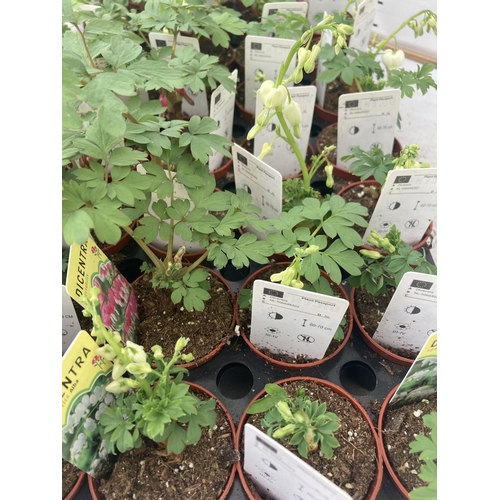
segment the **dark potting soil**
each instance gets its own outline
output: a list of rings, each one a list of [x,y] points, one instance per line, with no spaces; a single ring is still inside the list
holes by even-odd
[[[437,393],[417,402],[407,404],[399,408],[392,409],[388,407],[384,419],[382,432],[385,451],[394,471],[405,488],[409,492],[418,487],[424,486],[428,484],[418,477],[424,461],[419,460],[419,453],[410,453],[410,443],[415,440],[414,435],[423,435],[429,437],[430,429],[424,425],[423,416],[437,410]]]
[[[175,305],[169,301],[169,292],[164,289],[153,290],[148,277],[144,276],[136,281],[134,285],[137,296],[139,322],[137,339],[137,343],[143,346],[147,352],[155,345],[160,345],[167,357],[171,356],[175,344],[180,337],[185,337],[191,339],[185,351],[193,354],[194,358],[198,360],[208,354],[222,342],[231,338],[235,333],[231,327],[234,311],[232,294],[221,281],[209,272],[208,279],[210,286],[209,293],[211,297],[205,304],[205,308],[202,312],[196,311],[189,312],[180,304]]]
[[[339,79],[337,79],[332,82],[326,84],[325,98],[323,108],[327,111],[333,113],[338,114],[338,105],[339,97],[342,95],[350,92],[350,86],[346,84]]]
[[[309,453],[307,459],[300,457],[295,446],[289,446],[285,440],[278,440],[278,442],[349,494],[353,500],[362,500],[366,497],[377,474],[377,455],[375,441],[368,423],[357,409],[353,407],[348,399],[333,392],[328,388],[310,381],[294,381],[281,385],[291,397],[296,395],[297,388],[304,386],[307,390],[307,394],[312,401],[326,402],[327,410],[336,414],[340,418],[341,427],[335,434],[340,446],[334,449],[332,459],[327,459],[317,451]],[[264,413],[250,415],[246,422],[265,432],[260,423]],[[255,496],[257,491],[249,476],[245,473],[247,484]],[[243,440],[239,443],[242,462],[244,459],[244,444]],[[264,500],[269,500],[267,496],[260,496]]]
[[[105,500],[174,500],[195,498],[206,500],[215,500],[220,497],[230,477],[232,464],[239,460],[239,455],[235,450],[230,424],[220,406],[216,405],[217,422],[213,429],[202,428],[202,436],[196,445],[187,446],[180,455],[167,454],[164,445],[145,439],[141,447],[118,455],[118,459],[110,476],[98,480],[99,492],[105,496]],[[197,392],[197,396],[204,401],[209,398],[204,393]]]
[[[225,48],[221,46],[215,46],[210,39],[202,36],[199,40],[201,53],[218,57],[221,64],[226,65],[232,61],[234,57],[234,53],[232,47]]]
[[[68,495],[78,479],[82,471],[80,469],[64,459],[62,459],[62,497],[63,499]]]
[[[270,352],[268,349],[263,349],[262,352],[269,357],[278,361],[295,364],[307,363],[313,361],[309,358],[302,356],[292,357],[286,354],[279,354]],[[251,308],[246,309],[238,308],[239,324],[241,329],[248,337],[251,342]],[[275,265],[266,270],[261,273],[248,283],[247,288],[253,286],[253,282],[257,279],[270,281],[270,275],[283,271],[286,267]],[[332,339],[325,354],[326,357],[335,352],[341,344],[341,341]],[[345,335],[347,334],[350,317],[350,313],[348,309],[345,316],[346,318],[346,325],[342,326]],[[341,297],[341,296],[336,287],[330,284],[334,296]]]

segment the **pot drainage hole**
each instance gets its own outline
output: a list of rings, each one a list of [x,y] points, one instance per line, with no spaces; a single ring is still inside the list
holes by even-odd
[[[377,381],[375,373],[370,366],[360,361],[351,361],[342,366],[339,377],[342,385],[347,391],[354,395],[366,395],[371,393],[375,389]]]
[[[240,399],[246,396],[251,391],[253,384],[253,376],[251,370],[245,365],[241,363],[229,363],[220,369],[217,375],[216,384],[222,395],[230,399]]]

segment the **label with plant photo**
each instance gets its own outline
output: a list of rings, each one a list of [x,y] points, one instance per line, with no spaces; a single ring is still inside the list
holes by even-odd
[[[220,84],[211,96],[210,109],[210,117],[217,122],[218,128],[213,132],[231,141],[233,128],[235,100],[236,94],[226,89]],[[213,149],[213,153],[209,158],[209,171],[212,172],[220,167],[229,160],[222,153]],[[238,70],[236,69],[231,73],[230,77],[236,84],[238,77]]]
[[[372,230],[376,230],[383,238],[394,224],[401,232],[401,239],[411,245],[416,245],[421,241],[430,224],[437,217],[437,168],[391,170],[388,174],[375,208],[365,232],[364,242]]]
[[[246,35],[245,40],[245,109],[251,113],[255,113],[256,105],[256,93],[260,88],[262,81],[267,80],[271,80],[276,81],[281,65],[286,59],[295,40],[251,35]],[[296,55],[294,55],[285,75],[285,79],[289,77],[294,69],[296,64]],[[291,82],[287,85],[292,86],[294,82]]]
[[[109,459],[105,441],[100,434],[99,419],[105,408],[114,402],[115,396],[106,390],[106,386],[111,382],[112,362],[96,354],[98,345],[87,332],[81,331],[71,344],[62,359],[62,458],[73,464],[93,477],[97,476]]]
[[[251,331],[251,341],[259,349],[269,349],[272,353],[289,355],[294,357],[302,355],[310,359],[322,359],[349,305],[347,300],[263,280],[256,280],[253,285]]]
[[[354,18],[353,28],[354,32],[350,37],[349,42],[349,48],[358,49],[362,51],[367,51],[373,28],[373,22],[375,18],[377,5],[378,5],[378,0],[365,0],[359,4],[357,14]]]
[[[305,499],[316,500],[348,500],[352,497],[316,470],[272,438],[247,422],[244,427],[244,471],[252,477],[252,482],[262,491],[275,500]]]
[[[62,354],[64,354],[79,332],[81,328],[73,303],[64,284],[62,286]]]
[[[209,113],[208,99],[206,91],[202,90],[198,92],[192,92],[188,85],[184,89],[193,102],[191,105],[185,98],[182,102],[182,112],[189,116],[207,116]],[[174,36],[169,34],[157,33],[149,33],[149,39],[152,46],[157,49],[161,49],[163,47],[172,47]],[[181,50],[187,47],[189,47],[200,53],[200,46],[197,38],[178,35],[176,41],[176,50]]]
[[[423,347],[394,394],[389,403],[390,407],[393,408],[413,402],[422,400],[437,392],[437,332],[434,332],[427,340]]]
[[[135,291],[125,278],[101,250],[90,236],[84,245],[71,244],[68,262],[66,288],[69,294],[75,301],[84,306],[81,300],[81,296],[90,297],[92,287],[100,288],[99,301],[100,314],[105,325],[120,333],[124,341],[135,339],[138,320],[137,307],[137,301]]]
[[[236,189],[245,189],[252,197],[252,203],[260,208],[261,212],[258,216],[261,220],[270,219],[277,219],[281,213],[282,203],[282,175],[276,170],[254,156],[239,145],[232,146],[234,176]],[[250,226],[245,229],[257,235],[260,240],[266,239],[266,233],[260,232]]]
[[[437,276],[423,273],[407,272],[401,280],[385,312],[373,337],[376,342],[383,346],[410,350],[416,354],[420,352],[427,340],[437,329]]]
[[[300,128],[300,138],[296,141],[303,158],[306,158],[314,112],[314,107],[317,90],[315,86],[296,86],[289,89],[291,98],[300,106],[301,117]],[[299,160],[289,144],[280,138],[272,144],[272,152],[265,156],[265,162],[281,173],[284,178],[294,177],[301,172]],[[266,128],[262,129],[260,133],[254,138],[254,155],[258,156],[261,152],[264,145],[269,144],[276,138],[276,128],[279,124],[278,116],[274,115],[270,120]],[[256,117],[265,109],[259,92],[256,99]]]
[[[357,146],[366,151],[370,151],[372,147],[378,147],[386,154],[392,152],[401,96],[401,91],[397,89],[384,89],[382,90],[343,94],[339,98],[337,134],[337,166],[348,169],[352,160],[342,161],[342,157],[350,154],[353,148]]]

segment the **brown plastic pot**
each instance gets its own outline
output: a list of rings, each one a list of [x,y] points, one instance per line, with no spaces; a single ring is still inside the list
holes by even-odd
[[[390,462],[386,452],[384,441],[384,435],[383,431],[384,421],[388,406],[389,406],[389,402],[397,390],[400,385],[396,385],[389,393],[385,399],[381,407],[378,420],[378,430],[380,439],[382,446],[382,453],[383,461],[388,472],[392,480],[397,488],[404,497],[408,500],[410,500],[409,493],[400,481]]]
[[[63,500],[71,500],[75,499],[76,496],[80,489],[87,474],[86,472],[82,471],[78,477],[77,481],[75,483],[70,491],[67,495]]]
[[[256,347],[251,341],[248,335],[242,330],[240,330],[240,335],[254,354],[269,364],[283,369],[292,370],[301,370],[316,367],[331,359],[339,353],[347,344],[351,335],[353,327],[353,320],[350,304],[346,312],[347,317],[348,329],[343,340],[338,348],[332,353],[320,359],[304,363],[292,363],[277,360],[265,354]],[[241,289],[248,288],[253,281],[259,278],[260,275],[276,264],[274,264],[270,264],[259,269],[246,279]],[[340,293],[342,298],[349,301],[348,295],[342,287],[331,280],[326,272],[320,270],[321,275],[334,285]],[[235,313],[237,325],[241,325],[238,312],[238,299],[235,302]],[[286,267],[290,262],[289,260],[275,263],[280,266]]]
[[[355,176],[347,169],[334,164],[333,177],[339,176],[340,178],[344,178],[351,181],[359,181],[359,177]],[[337,128],[337,121],[328,125],[319,133],[316,139],[316,151],[321,151],[320,141],[323,133],[333,128]],[[403,148],[399,140],[395,138],[394,140],[392,152],[391,152],[393,156],[398,157]],[[369,178],[373,180],[373,176]],[[342,174],[344,177],[340,177]]]
[[[364,181],[359,181],[353,182],[343,188],[339,191],[338,195],[341,196],[345,193],[359,186],[364,185],[373,186],[377,188],[381,188],[381,184],[373,179],[369,179]],[[413,248],[414,250],[418,250],[424,245],[425,245],[432,233],[433,229],[433,221],[431,221],[420,242],[414,245]],[[359,248],[370,250],[374,250],[374,247],[367,245],[363,245]],[[376,249],[383,255],[387,255],[387,252],[379,249]]]
[[[207,354],[200,358],[187,363],[178,365],[190,370],[196,368],[206,363],[214,358],[223,348],[226,344],[226,340],[223,340]],[[234,304],[235,302],[235,295],[228,281],[220,274],[209,268],[202,266],[197,266],[208,270],[208,272],[222,283],[229,293]],[[233,308],[233,315],[231,323],[227,331],[233,331],[236,324],[236,309]],[[133,287],[145,275],[141,275],[132,284]]]
[[[375,352],[385,359],[399,365],[410,366],[414,363],[415,359],[412,359],[397,355],[382,346],[372,338],[368,331],[366,331],[357,313],[355,299],[355,294],[357,289],[353,287],[350,293],[350,301],[351,313],[365,343]]]
[[[200,385],[189,381],[184,382],[197,391],[204,393],[215,400],[216,400],[218,406],[224,411],[226,418],[229,423],[232,437],[236,447],[236,428],[230,413],[220,400],[210,391]],[[224,500],[227,498],[235,480],[237,469],[234,463],[231,468],[230,475],[224,489],[218,499],[219,500]],[[93,477],[89,475],[88,480],[89,489],[93,500],[106,500],[104,495],[101,494],[98,490],[98,486],[96,481]]]
[[[357,400],[342,388],[326,380],[307,376],[297,376],[280,380],[274,383],[281,386],[285,383],[297,381],[312,382],[329,388],[335,393],[348,399],[354,408],[362,414],[364,419],[369,426],[376,446],[377,462],[377,469],[375,477],[369,492],[364,500],[375,500],[382,484],[383,474],[382,444],[379,436],[368,414]],[[248,418],[247,409],[252,403],[266,394],[264,388],[253,398],[243,413],[237,428],[235,443],[238,451],[240,448],[240,444],[243,438],[244,426]],[[258,494],[254,495],[248,484],[243,468],[242,463],[243,456],[236,466],[238,474],[243,487],[250,500],[262,500]]]

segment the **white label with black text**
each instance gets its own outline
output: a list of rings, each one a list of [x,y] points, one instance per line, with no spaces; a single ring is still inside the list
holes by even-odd
[[[373,22],[375,18],[378,0],[365,0],[359,4],[357,14],[354,20],[353,28],[354,32],[349,39],[349,48],[354,48],[363,51],[367,50],[373,28]]]
[[[349,500],[353,498],[319,472],[265,433],[250,424],[246,423],[244,427],[244,471],[252,477],[252,482],[264,493],[275,500]]]
[[[384,347],[400,348],[409,350],[417,354],[424,346],[427,340],[437,329],[437,276],[423,273],[409,272],[404,275],[395,292],[373,337],[374,340]]]
[[[322,359],[349,305],[347,300],[262,280],[256,280],[253,286],[252,305],[251,342],[259,349],[268,348],[271,352],[286,354],[294,357],[299,355],[303,355],[311,359]]]
[[[383,238],[394,224],[401,233],[401,240],[413,246],[421,241],[430,223],[437,217],[437,168],[424,168],[422,169],[403,169],[390,171],[383,186],[375,208],[365,231],[364,242],[372,230],[376,230]]]

